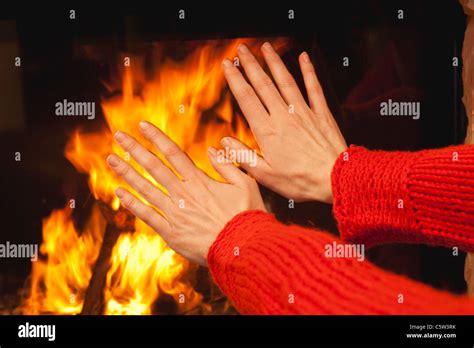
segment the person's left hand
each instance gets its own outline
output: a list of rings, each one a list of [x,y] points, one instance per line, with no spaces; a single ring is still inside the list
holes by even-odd
[[[114,154],[109,156],[107,160],[109,166],[135,189],[151,206],[147,205],[123,188],[117,188],[116,194],[125,208],[149,225],[162,236],[166,243],[174,250],[191,261],[207,266],[208,250],[226,223],[239,213],[248,210],[265,210],[258,186],[255,180],[244,173],[230,162],[226,160],[224,156],[220,157],[216,149],[211,147],[208,151],[209,158],[214,168],[228,183],[213,180],[195,165],[187,155],[170,139],[160,130],[148,122],[140,122],[140,129],[144,136],[154,144],[183,179],[178,178],[160,159],[151,153],[132,137],[122,132],[117,132],[114,137],[121,147],[126,151],[156,180],[165,187],[169,194],[165,194],[137,172],[134,168]],[[158,208],[162,214],[158,213],[152,206]]]

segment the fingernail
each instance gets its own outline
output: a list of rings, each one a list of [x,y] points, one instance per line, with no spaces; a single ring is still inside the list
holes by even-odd
[[[124,195],[124,190],[121,188],[117,188],[115,191],[115,193],[118,198],[122,198]]]
[[[125,136],[126,137],[124,133],[120,131],[117,131],[114,136],[115,138],[118,142],[123,142],[121,141],[125,140]]]
[[[248,47],[244,44],[240,44],[238,48],[238,51],[241,53],[248,53],[249,51]]]
[[[216,148],[215,148],[211,146],[207,148],[209,149],[208,150],[209,154],[213,156],[214,157],[216,157],[218,153]]]
[[[305,63],[309,63],[310,62],[309,55],[308,56],[307,52],[303,52],[301,56],[302,56],[302,58]]]
[[[269,42],[265,42],[262,46],[263,49],[269,52],[273,51],[273,47],[272,46]]]
[[[230,60],[226,58],[227,59],[224,59],[222,63],[224,67],[224,68],[228,68],[232,66],[232,64]]]
[[[108,164],[112,167],[117,167],[120,163],[120,162],[119,158],[115,155],[109,155],[107,159]]]
[[[221,139],[220,144],[224,147],[230,147],[231,143],[229,138],[225,137]]]
[[[150,124],[149,123],[145,121],[141,121],[139,124],[139,128],[142,130],[146,130],[150,128]]]

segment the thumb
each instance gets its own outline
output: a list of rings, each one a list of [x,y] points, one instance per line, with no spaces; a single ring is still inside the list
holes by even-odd
[[[232,137],[224,137],[220,142],[222,146],[226,149],[226,156],[232,161],[240,164],[242,167],[244,169],[258,181],[259,179],[264,177],[263,173],[270,172],[270,167],[263,157],[259,156],[255,150],[253,150],[243,143],[237,139]]]
[[[217,172],[228,182],[237,186],[243,187],[248,176],[235,166],[233,162],[226,158],[223,153],[221,154],[212,146],[208,148],[208,154],[212,165]]]

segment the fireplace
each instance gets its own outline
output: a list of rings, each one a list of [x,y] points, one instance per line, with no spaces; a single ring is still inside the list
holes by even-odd
[[[118,184],[125,185],[106,167],[106,156],[113,152],[129,158],[113,141],[114,131],[125,130],[152,148],[138,132],[138,121],[148,120],[162,129],[186,151],[196,164],[212,177],[219,178],[208,162],[205,149],[210,145],[217,146],[224,135],[232,135],[255,147],[253,135],[225,83],[220,64],[225,57],[234,59],[237,45],[245,42],[255,53],[266,40],[272,42],[302,87],[302,79],[298,72],[297,57],[302,50],[308,51],[316,65],[328,101],[349,142],[385,149],[413,149],[446,145],[462,139],[465,122],[460,96],[461,75],[440,73],[438,86],[426,83],[444,60],[460,53],[463,27],[454,25],[443,32],[427,17],[401,24],[387,19],[394,10],[391,5],[367,3],[359,8],[351,6],[345,10],[330,8],[328,18],[317,17],[314,33],[303,26],[262,33],[255,29],[255,23],[241,23],[227,31],[209,30],[196,33],[173,22],[173,34],[152,26],[146,11],[115,12],[103,23],[74,24],[85,11],[76,11],[77,19],[71,19],[70,9],[59,9],[49,16],[63,16],[61,21],[38,26],[34,18],[14,17],[0,21],[1,55],[5,66],[0,88],[5,97],[0,103],[0,111],[7,116],[0,125],[3,170],[2,189],[7,193],[0,207],[2,214],[2,243],[38,245],[37,261],[12,257],[0,262],[0,314],[237,314],[231,304],[213,283],[207,269],[191,264],[168,248],[156,233],[122,209],[112,193]],[[375,263],[444,288],[463,291],[462,259],[454,261],[441,251],[416,246],[403,248],[404,255],[400,256],[396,245],[372,250],[370,256]],[[330,206],[314,203],[299,204],[293,209],[282,197],[262,188],[266,204],[280,220],[309,226],[316,225],[337,233]],[[423,112],[450,115],[419,120],[375,118],[376,104],[386,99],[423,100]],[[437,264],[446,267],[445,272],[432,273],[433,265],[425,263],[435,256]],[[406,12],[420,14],[424,8],[422,3],[407,5]],[[329,19],[337,17],[341,24],[331,31],[323,30]],[[463,15],[455,3],[446,10],[459,20]],[[368,21],[376,14],[386,20]],[[396,264],[389,257],[398,255]]]
[[[73,100],[78,97],[60,98],[54,105],[54,114],[59,122],[69,122],[70,117],[80,124],[67,134],[64,155],[78,174],[76,178],[69,178],[63,184],[70,188],[64,193],[65,206],[54,209],[42,221],[42,240],[39,259],[34,262],[25,288],[26,294],[15,310],[22,314],[150,314],[162,311],[169,313],[231,313],[232,309],[204,271],[170,250],[156,232],[121,208],[114,191],[117,186],[125,184],[107,167],[105,159],[111,152],[121,152],[113,140],[114,132],[124,129],[143,141],[137,127],[140,120],[147,120],[161,128],[183,148],[200,168],[213,178],[220,178],[205,157],[207,146],[217,146],[224,135],[233,135],[255,146],[250,129],[233,104],[221,70],[221,63],[224,58],[231,57],[239,44],[245,42],[252,47],[265,41],[248,38],[243,39],[179,42],[174,41],[153,43],[142,47],[142,54],[129,55],[125,54],[116,57],[118,64],[109,81],[103,81],[107,92],[97,105],[95,101]],[[100,46],[78,45],[77,49],[89,58],[101,50]],[[81,193],[70,186],[87,177],[87,189]],[[274,38],[275,47],[283,47],[287,40],[280,38]],[[127,153],[121,153],[127,161],[131,159]]]

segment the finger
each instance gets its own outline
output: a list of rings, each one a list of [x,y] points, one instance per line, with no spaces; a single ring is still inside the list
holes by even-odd
[[[142,120],[139,125],[141,131],[146,138],[153,143],[182,177],[184,180],[192,178],[202,172],[192,161],[187,154],[182,151],[179,146],[157,127],[150,123]]]
[[[269,116],[254,90],[246,81],[239,70],[227,58],[223,62],[224,73],[230,89],[232,93],[235,97],[242,111],[257,139],[270,127],[269,122]]]
[[[177,187],[181,183],[178,177],[157,157],[151,153],[132,137],[123,132],[116,132],[115,137],[118,144],[126,151],[149,173],[170,192],[175,192]]]
[[[135,216],[143,221],[166,239],[170,233],[171,227],[168,221],[162,216],[149,206],[145,204],[126,190],[122,188],[118,188],[115,192],[121,203],[121,204]]]
[[[309,100],[311,109],[318,115],[318,109],[321,110],[322,108],[329,109],[323,91],[316,74],[314,67],[309,58],[309,56],[305,51],[299,56],[300,65],[308,95]],[[338,126],[331,112],[323,113],[326,115],[326,119],[332,126],[332,128],[336,129],[340,137],[342,137]]]
[[[266,174],[271,172],[271,168],[268,164],[263,157],[259,156],[255,151],[251,149],[246,145],[234,138],[230,137],[226,137],[221,140],[221,144],[226,150],[227,158],[234,162],[238,163],[253,177],[258,181],[263,183],[265,180]]]
[[[270,43],[267,42],[262,45],[262,52],[266,62],[269,67],[273,77],[275,80],[279,89],[287,104],[291,104],[300,109],[305,107],[306,103],[293,77],[289,72],[278,54],[274,49]]]
[[[271,79],[264,71],[257,60],[247,47],[245,44],[241,44],[238,49],[238,56],[247,76],[256,92],[270,113],[281,110],[281,108],[287,109],[287,105],[281,96],[278,90],[273,83]]]
[[[317,109],[323,107],[327,107],[326,102],[323,91],[320,84],[318,79],[313,65],[311,62],[307,53],[303,52],[299,58],[300,66],[304,80],[305,85],[308,95],[310,106],[313,111],[317,112]]]
[[[239,187],[244,187],[247,177],[247,175],[234,165],[234,163],[218,152],[218,150],[213,147],[209,147],[208,152],[209,158],[213,167],[226,181]]]
[[[128,183],[147,201],[161,210],[165,212],[170,201],[169,197],[156,187],[148,180],[141,176],[134,168],[114,154],[107,157],[107,162],[114,172],[121,177]]]

